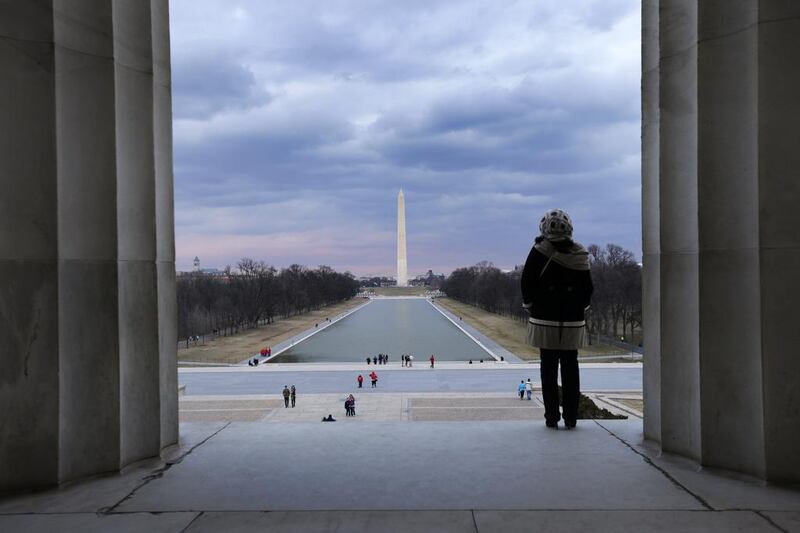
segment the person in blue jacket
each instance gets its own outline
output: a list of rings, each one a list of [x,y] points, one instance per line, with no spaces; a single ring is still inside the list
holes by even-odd
[[[518,391],[519,399],[522,400],[524,399],[525,389],[525,384],[522,380],[518,386]]]

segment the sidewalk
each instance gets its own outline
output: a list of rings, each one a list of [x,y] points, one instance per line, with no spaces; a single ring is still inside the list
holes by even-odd
[[[579,422],[577,430],[548,430],[542,422],[507,421],[503,422],[375,422],[366,424],[322,423],[182,423],[181,446],[166,454],[163,462],[141,463],[122,474],[100,478],[49,491],[0,500],[0,530],[4,532],[75,531],[224,532],[249,531],[496,532],[519,531],[666,531],[771,532],[800,530],[800,492],[698,470],[692,465],[655,454],[642,442],[640,421]]]

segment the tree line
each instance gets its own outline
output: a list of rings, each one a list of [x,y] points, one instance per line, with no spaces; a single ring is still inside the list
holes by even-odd
[[[351,298],[357,293],[359,284],[350,272],[340,273],[327,266],[311,269],[296,264],[280,270],[262,261],[244,258],[237,265],[236,269],[228,267],[220,274],[193,272],[179,275],[177,279],[178,337],[183,339],[206,334],[229,335],[245,329],[271,323],[275,317],[286,317],[303,313]]]
[[[586,316],[588,333],[597,336],[610,336],[616,339],[624,338],[635,343],[640,342],[642,319],[642,270],[633,253],[615,244],[608,244],[604,247],[593,244],[588,247],[594,290],[591,306]],[[484,261],[473,266],[455,269],[446,280],[443,289],[449,297],[491,312],[512,317],[519,320],[527,320],[528,314],[522,307],[520,283],[523,266],[518,266],[511,272],[502,271],[491,263]]]

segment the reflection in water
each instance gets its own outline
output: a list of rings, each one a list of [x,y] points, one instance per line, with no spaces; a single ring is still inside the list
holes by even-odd
[[[381,299],[373,301],[366,306],[308,339],[291,348],[273,360],[278,363],[295,362],[359,362],[380,353],[389,354],[391,362],[400,362],[400,354],[414,354],[415,364],[424,365],[432,353],[438,360],[493,359],[488,354],[435,309],[424,299]]]

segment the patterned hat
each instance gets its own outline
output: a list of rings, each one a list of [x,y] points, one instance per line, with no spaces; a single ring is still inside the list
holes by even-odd
[[[540,220],[539,229],[542,235],[548,240],[554,242],[562,241],[572,237],[573,227],[571,220],[568,214],[562,210],[558,209],[553,209],[546,212]]]

